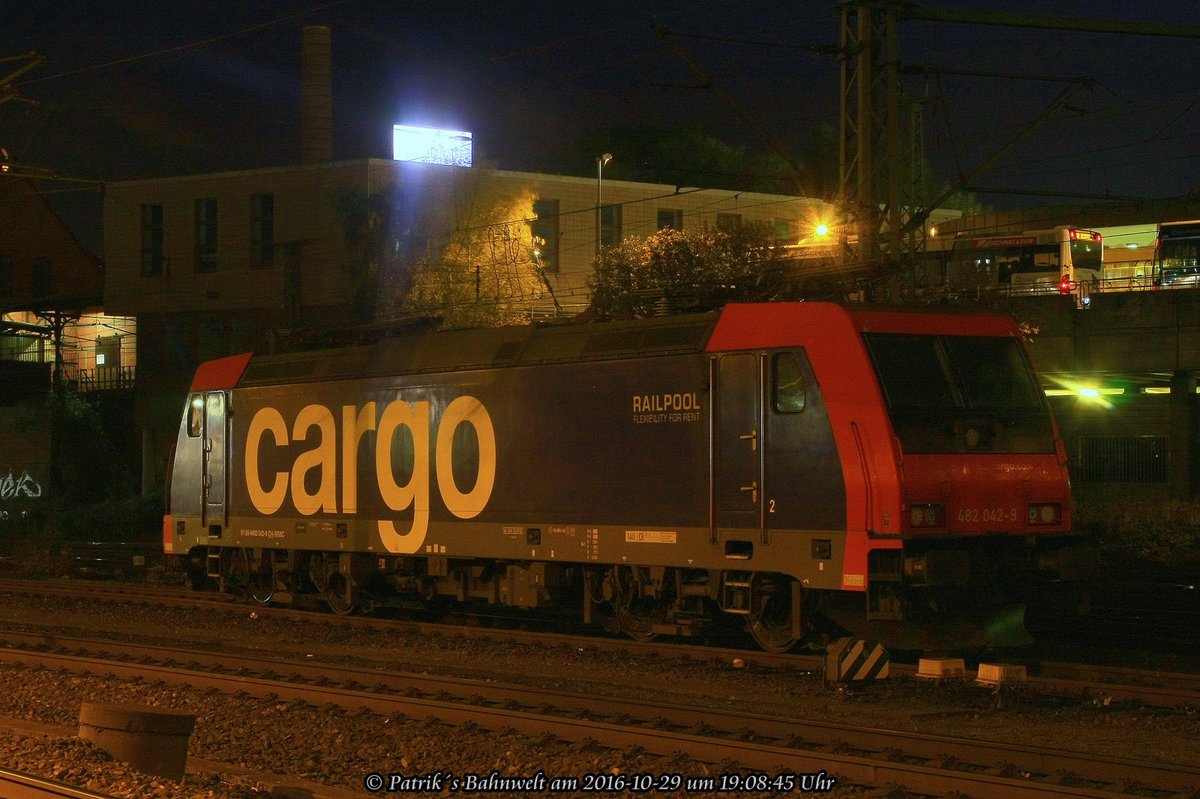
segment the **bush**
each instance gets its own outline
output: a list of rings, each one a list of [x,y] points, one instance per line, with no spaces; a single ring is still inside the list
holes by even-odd
[[[146,544],[151,551],[160,546],[163,505],[162,494],[161,489],[148,495],[109,499],[91,504],[73,505],[62,502],[38,506],[35,511],[0,522],[0,571],[15,571],[30,577],[58,577],[74,573],[74,551],[80,542],[90,542]],[[103,547],[96,551],[108,551]]]
[[[160,489],[148,494],[122,498],[110,499],[84,506],[59,509],[54,518],[55,537],[61,541],[101,540],[111,542],[153,541],[160,537],[164,504],[162,491]]]
[[[1076,506],[1075,525],[1079,529],[1092,534],[1104,570],[1124,573],[1144,569],[1157,571],[1167,575],[1180,572],[1196,573],[1200,568],[1200,505],[1176,501],[1156,501],[1117,500],[1110,502],[1096,501]]]

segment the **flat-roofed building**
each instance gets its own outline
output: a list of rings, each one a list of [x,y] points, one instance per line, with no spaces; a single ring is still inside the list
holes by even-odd
[[[435,263],[456,260],[473,264],[477,293],[489,279],[527,319],[578,313],[588,306],[588,283],[598,251],[632,237],[647,237],[666,227],[687,231],[731,228],[744,223],[766,224],[781,244],[794,244],[810,236],[817,224],[831,222],[834,209],[820,199],[713,189],[436,164],[367,159],[230,172],[121,181],[105,187],[104,234],[107,270],[104,299],[106,312],[138,318],[139,411],[164,461],[167,441],[174,432],[188,380],[199,361],[238,352],[261,352],[324,340],[320,333],[362,324],[363,285],[381,296],[393,291],[388,279],[364,284],[364,275],[384,268],[383,260]],[[362,223],[373,210],[377,236],[372,245],[348,235],[352,220]],[[394,308],[377,295],[375,311],[426,312],[437,308]],[[396,280],[412,278],[401,270]]]

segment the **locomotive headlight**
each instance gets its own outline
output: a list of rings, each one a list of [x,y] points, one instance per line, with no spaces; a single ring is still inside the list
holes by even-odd
[[[1027,505],[1027,520],[1029,525],[1043,526],[1060,524],[1062,520],[1062,508],[1060,503],[1036,503]]]
[[[918,528],[945,527],[945,506],[940,504],[915,504],[910,506],[909,513],[910,528]]]

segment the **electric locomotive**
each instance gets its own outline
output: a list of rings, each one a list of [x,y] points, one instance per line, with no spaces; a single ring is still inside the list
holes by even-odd
[[[760,647],[780,652],[826,631],[827,622],[899,646],[947,645],[926,633],[940,630],[962,645],[1033,593],[1071,577],[1080,559],[1070,524],[1070,490],[1063,446],[1014,321],[1003,314],[906,311],[805,302],[729,305],[717,312],[622,322],[418,333],[359,347],[263,357],[243,354],[203,363],[194,376],[172,454],[163,547],[198,579],[277,603],[316,593],[341,613],[392,603],[485,602],[530,609],[575,608],[587,622],[605,617],[633,638],[694,634],[719,615],[740,616]]]

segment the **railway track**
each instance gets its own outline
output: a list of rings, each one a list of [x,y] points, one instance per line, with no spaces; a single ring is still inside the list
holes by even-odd
[[[786,774],[826,774],[844,782],[868,786],[900,785],[911,791],[933,796],[1010,797],[1045,796],[1049,797],[1186,796],[1200,788],[1200,770],[1137,759],[1099,757],[1078,752],[798,720],[766,715],[621,699],[470,680],[197,651],[3,631],[0,662],[142,680],[298,702],[477,726],[491,730],[510,728],[532,737],[549,735],[565,741],[591,740],[615,750],[635,746],[664,758],[683,751],[696,760],[717,764],[737,763],[708,782],[693,782],[693,790],[747,787],[746,779],[773,780]],[[629,778],[656,779],[661,775],[625,775]]]
[[[115,799],[110,795],[91,791],[35,776],[5,769],[0,769],[0,797],[7,799]]]
[[[816,673],[824,671],[823,654],[774,654],[761,651],[670,642],[639,642],[620,637],[585,636],[505,628],[491,629],[479,626],[364,617],[350,617],[263,605],[249,601],[239,601],[227,595],[149,586],[108,583],[72,583],[6,579],[0,581],[0,592],[31,596],[53,595],[87,598],[91,601],[140,604],[151,608],[159,606],[203,608],[205,613],[218,612],[243,616],[251,611],[262,617],[360,630],[365,633],[406,631],[426,635],[487,639],[524,644],[558,645],[577,649],[582,644],[598,652],[690,658],[694,660],[727,663],[737,660],[749,666]],[[1200,674],[1048,661],[1028,663],[1029,676],[1024,688],[1036,694],[1089,699],[1097,703],[1134,702],[1161,708],[1200,708]],[[917,677],[917,664],[891,663],[891,674],[904,679]],[[967,683],[975,679],[977,672],[968,668],[963,678]]]

